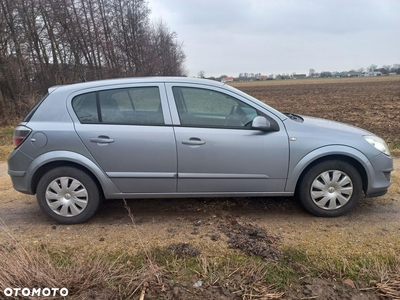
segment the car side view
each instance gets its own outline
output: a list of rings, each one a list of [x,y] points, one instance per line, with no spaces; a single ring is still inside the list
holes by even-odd
[[[23,193],[36,195],[39,206],[51,218],[59,223],[70,224],[85,222],[94,215],[103,199],[138,198],[280,196],[296,196],[310,213],[323,217],[341,216],[354,208],[363,193],[368,197],[384,195],[391,183],[390,176],[394,164],[386,143],[371,132],[338,122],[280,112],[260,101],[226,84],[209,80],[174,77],[148,77],[104,80],[52,87],[14,130],[14,150],[8,159],[8,171],[15,189]]]

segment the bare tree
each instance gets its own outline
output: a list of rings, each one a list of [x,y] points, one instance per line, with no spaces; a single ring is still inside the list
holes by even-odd
[[[176,76],[181,76],[185,75],[185,71],[183,68],[185,57],[182,48],[182,44],[179,44],[176,33],[171,31],[166,24],[159,20],[153,27],[151,34],[151,48],[148,52],[151,56],[148,60],[153,69],[148,71],[152,73],[161,76],[173,75]]]
[[[149,19],[150,10],[146,0],[1,0],[0,5],[0,117],[9,116],[19,117],[25,114],[27,110],[33,103],[31,99],[37,99],[36,94],[43,94],[49,86],[80,81],[123,76],[172,75],[180,76],[185,75],[184,63],[185,57],[182,48],[182,44],[178,42],[176,33],[170,30],[166,24],[161,21],[151,25]]]
[[[367,66],[367,70],[370,72],[374,72],[377,68],[377,65],[373,64],[371,64],[368,68]]]

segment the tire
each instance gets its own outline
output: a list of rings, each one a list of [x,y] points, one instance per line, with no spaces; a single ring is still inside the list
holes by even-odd
[[[62,224],[76,224],[84,222],[90,219],[95,213],[101,204],[102,196],[96,183],[88,174],[83,171],[76,168],[64,166],[65,167],[58,167],[47,172],[43,176],[39,181],[37,188],[37,200],[40,207],[50,218]]]
[[[345,161],[337,160],[328,160],[317,164],[309,169],[303,178],[300,184],[299,193],[300,200],[306,210],[312,214],[321,217],[337,217],[345,214],[355,207],[362,193],[362,182],[361,177],[355,167]]]

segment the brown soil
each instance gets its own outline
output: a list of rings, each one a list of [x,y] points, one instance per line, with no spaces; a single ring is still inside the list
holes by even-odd
[[[400,118],[398,114],[398,108],[400,101],[400,76],[377,78],[358,78],[303,80],[268,81],[264,83],[247,83],[243,82],[235,83],[235,87],[247,93],[281,111],[294,113],[329,119],[354,125],[368,130],[393,143],[400,145]]]

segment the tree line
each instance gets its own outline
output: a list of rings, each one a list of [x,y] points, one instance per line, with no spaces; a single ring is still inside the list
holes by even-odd
[[[386,65],[384,65],[381,67],[376,66],[378,65],[372,64],[366,68],[360,68],[357,70],[351,69],[353,70],[347,71],[338,72],[322,71],[319,75],[319,77],[332,77],[338,74],[341,74],[343,78],[344,77],[348,76],[348,73],[358,73],[363,74],[368,73],[379,72],[383,75],[396,74],[400,74],[400,64]],[[313,69],[310,69],[310,75],[314,74]]]
[[[92,80],[117,77],[185,75],[184,63],[185,57],[182,46],[177,40],[176,33],[170,30],[162,21],[150,23],[150,10],[145,0],[1,0],[0,5],[0,116],[3,121],[12,118],[18,118],[25,115],[27,111],[50,86]]]

